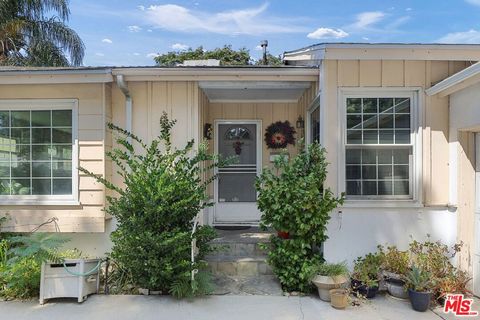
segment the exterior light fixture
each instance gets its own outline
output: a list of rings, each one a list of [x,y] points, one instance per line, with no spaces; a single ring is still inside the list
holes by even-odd
[[[299,129],[304,129],[304,127],[305,123],[303,118],[301,117],[303,116],[299,116],[296,122],[296,128]]]

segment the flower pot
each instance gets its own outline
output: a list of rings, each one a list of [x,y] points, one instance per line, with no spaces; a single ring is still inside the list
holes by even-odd
[[[290,236],[288,231],[277,231],[277,235],[281,238],[284,239],[289,239]]]
[[[345,289],[333,289],[329,291],[329,292],[331,299],[331,306],[337,309],[344,309],[347,307],[348,303],[348,291]]]
[[[432,294],[431,292],[419,292],[409,289],[408,294],[410,298],[411,304],[413,309],[420,312],[424,312],[428,310],[431,302]]]
[[[378,286],[369,287],[365,285],[360,281],[353,279],[352,278],[351,284],[352,290],[365,297],[368,299],[371,299],[375,297],[379,289]]]
[[[408,293],[405,290],[403,281],[395,280],[386,280],[386,285],[388,293],[392,296],[399,299],[408,299],[409,297]]]
[[[347,277],[343,276],[336,276],[334,277],[317,275],[312,281],[318,290],[319,296],[321,300],[328,302],[330,301],[330,290],[340,288],[346,285],[348,281]]]

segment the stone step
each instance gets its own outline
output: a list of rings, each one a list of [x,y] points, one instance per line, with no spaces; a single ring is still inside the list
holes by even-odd
[[[213,295],[258,295],[279,296],[284,295],[279,282],[275,276],[271,275],[245,276],[214,275],[213,280],[215,287]]]
[[[211,243],[211,246],[216,250],[206,257],[208,258],[218,256],[239,257],[265,256],[267,255],[267,251],[262,249],[263,243],[250,243],[228,242],[220,242],[216,241]]]
[[[214,256],[207,259],[208,267],[214,275],[241,276],[248,276],[269,275],[273,274],[271,267],[267,264],[265,256],[240,257],[230,256],[225,256],[217,255],[219,256]]]

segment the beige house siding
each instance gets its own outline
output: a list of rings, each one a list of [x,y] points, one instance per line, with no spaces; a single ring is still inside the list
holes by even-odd
[[[105,102],[104,84],[55,84],[51,85],[0,85],[0,99],[78,99],[78,147],[79,165],[88,169],[99,175],[104,175],[105,160],[104,155],[104,117],[106,101]],[[104,232],[104,215],[103,208],[105,201],[105,193],[103,187],[90,178],[81,174],[79,178],[79,205],[60,206],[56,205],[22,206],[4,206],[0,205],[0,215],[7,215],[12,219],[4,225],[4,231],[25,232],[30,230],[49,219],[54,217],[58,218],[58,226],[61,232]],[[55,225],[51,223],[42,227],[41,231],[55,231]]]
[[[342,119],[338,119],[338,88],[347,88],[363,87],[376,88],[392,88],[413,87],[425,89],[467,66],[467,62],[390,60],[325,60],[323,65],[325,83],[321,84],[324,104],[325,126],[326,139],[325,146],[328,151],[328,159],[330,167],[327,183],[332,189],[338,191],[337,180],[337,172],[344,169],[338,167],[338,156],[339,152],[337,136],[330,133],[338,131],[338,125]],[[449,164],[448,131],[448,98],[429,97],[423,96],[423,139],[423,199],[426,206],[447,206],[449,198],[449,181],[448,168]]]

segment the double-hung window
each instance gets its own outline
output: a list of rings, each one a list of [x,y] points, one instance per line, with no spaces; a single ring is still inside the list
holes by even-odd
[[[414,164],[415,142],[415,115],[416,105],[414,93],[402,93],[384,95],[376,94],[344,95],[344,119],[345,177],[344,181],[347,199],[396,199],[414,199]]]
[[[0,100],[0,202],[16,201],[20,203],[30,200],[34,201],[47,200],[74,200],[76,186],[75,171],[76,156],[75,145],[75,105],[74,101],[41,100],[37,101]]]

